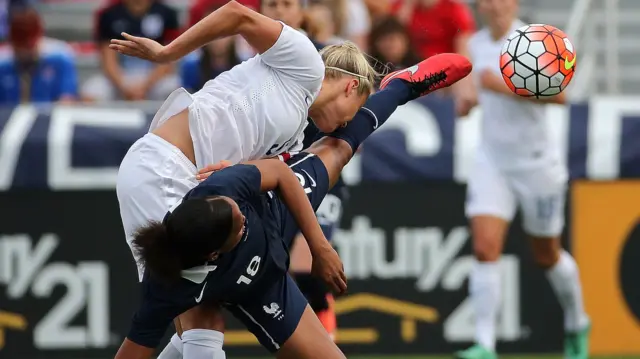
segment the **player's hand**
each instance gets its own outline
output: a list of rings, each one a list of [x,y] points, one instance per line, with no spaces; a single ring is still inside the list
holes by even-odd
[[[233,164],[229,161],[223,160],[218,163],[205,166],[205,167],[198,171],[198,175],[197,173],[196,178],[199,182],[201,182],[208,178],[211,174],[215,172],[231,166]]]
[[[110,48],[122,54],[139,58],[158,63],[165,63],[171,61],[164,48],[166,47],[153,40],[146,38],[133,36],[123,32],[122,35],[126,40],[112,39],[111,41]]]
[[[339,295],[345,293],[347,288],[347,281],[342,261],[335,250],[328,244],[318,249],[312,250],[312,273],[323,280],[334,293]]]

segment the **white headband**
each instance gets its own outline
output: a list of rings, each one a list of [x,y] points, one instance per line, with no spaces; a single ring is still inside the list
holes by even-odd
[[[333,70],[349,75],[362,79],[367,80],[369,79],[365,76],[354,73],[351,72],[340,68],[329,66],[325,66],[325,69],[329,69]]]

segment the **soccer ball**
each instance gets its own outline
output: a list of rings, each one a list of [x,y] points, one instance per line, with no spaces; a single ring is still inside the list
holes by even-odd
[[[576,55],[574,47],[564,32],[550,25],[532,24],[519,28],[509,36],[502,48],[500,59],[500,66],[503,78],[508,87],[515,93],[520,96],[537,98],[556,95],[563,91],[570,82],[574,75],[576,66]]]

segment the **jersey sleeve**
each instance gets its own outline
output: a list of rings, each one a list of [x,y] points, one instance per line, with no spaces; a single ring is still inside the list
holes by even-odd
[[[283,24],[283,29],[278,39],[274,45],[266,51],[260,55],[261,61],[268,66],[280,72],[283,77],[287,77],[303,86],[314,94],[320,87],[324,76],[325,68],[321,57],[313,43],[303,33]]]
[[[192,190],[190,197],[203,197],[217,195],[226,196],[238,200],[249,200],[261,194],[261,174],[256,166],[243,164],[239,164],[224,169],[214,173]]]

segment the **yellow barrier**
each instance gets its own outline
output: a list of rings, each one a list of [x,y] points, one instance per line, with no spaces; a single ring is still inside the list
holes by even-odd
[[[636,230],[640,224],[640,181],[619,181],[617,182],[578,182],[574,184],[572,195],[572,213],[573,219],[571,234],[574,254],[580,268],[587,312],[592,317],[593,327],[591,343],[591,353],[597,355],[640,354],[640,296],[635,295],[640,287],[640,251],[635,251],[636,243],[640,249],[640,231]]]
[[[8,329],[15,330],[19,330],[24,331],[27,327],[27,322],[24,316],[16,313],[11,313],[3,311],[0,311],[0,350],[4,349],[5,341],[5,330]]]

